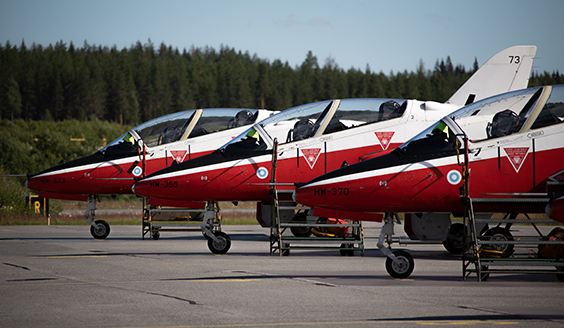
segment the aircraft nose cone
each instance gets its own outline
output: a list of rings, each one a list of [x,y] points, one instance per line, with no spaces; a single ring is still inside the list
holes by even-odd
[[[167,196],[172,196],[165,192],[167,191],[157,187],[160,185],[157,179],[157,182],[141,180],[135,183],[132,187],[132,190],[136,195],[144,197],[158,197],[167,198]]]
[[[307,186],[305,187],[300,187],[294,191],[292,195],[292,199],[297,203],[308,206],[313,206],[315,205],[307,195],[308,188]]]
[[[26,179],[25,186],[29,189],[36,190],[40,190],[40,185],[39,187],[38,179],[33,177]]]
[[[134,185],[133,183],[132,189],[133,193],[140,196],[147,197],[152,196],[147,194],[148,190],[148,188],[144,187],[148,184],[144,181],[137,181]]]

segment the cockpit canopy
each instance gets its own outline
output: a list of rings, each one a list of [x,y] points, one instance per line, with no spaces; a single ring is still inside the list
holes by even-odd
[[[126,155],[131,152],[137,152],[137,143],[141,140],[149,148],[170,143],[200,136],[211,133],[225,130],[254,123],[258,117],[259,111],[255,109],[217,108],[211,109],[197,109],[184,111],[170,114],[153,119],[135,127],[100,150],[102,154],[107,155],[117,153]]]
[[[494,96],[464,107],[449,115],[466,134],[471,141],[476,141],[501,137],[503,136],[526,132],[548,126],[562,123],[564,119],[564,85],[548,86],[525,89]]]
[[[564,122],[564,85],[531,88],[497,95],[466,106],[452,113],[423,131],[399,147],[395,154],[402,156],[408,155],[418,157],[434,154],[436,156],[443,152],[447,153],[452,152],[457,148],[461,148],[462,142],[456,139],[456,135],[465,134],[472,143],[531,131]]]
[[[404,114],[408,101],[395,99],[336,99],[307,104],[289,109],[272,116],[258,123],[219,149],[224,153],[233,153],[265,150],[272,148],[275,138],[281,144],[293,142],[321,136],[371,123],[399,118]]]

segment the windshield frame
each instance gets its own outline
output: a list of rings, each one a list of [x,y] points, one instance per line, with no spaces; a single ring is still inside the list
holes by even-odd
[[[130,137],[131,135],[135,141],[131,144],[134,144],[141,148],[144,146],[148,149],[156,148],[164,145],[168,143],[154,144],[148,144],[140,132],[167,122],[172,122],[180,120],[185,116],[186,120],[182,125],[180,133],[171,143],[183,141],[190,139],[200,137],[198,136],[191,136],[193,130],[201,118],[208,118],[216,116],[225,117],[233,116],[235,118],[237,114],[243,111],[249,111],[253,116],[254,121],[259,115],[259,109],[241,108],[209,108],[205,109],[193,109],[169,114],[155,118],[134,127],[99,150],[104,153],[110,148],[125,142],[131,142]],[[219,132],[235,128],[236,126],[232,126],[217,132]]]
[[[389,119],[404,119],[409,100],[390,98],[349,98],[347,99],[332,99],[303,105],[288,109],[267,118],[257,123],[218,149],[225,154],[226,148],[237,149],[231,145],[246,140],[249,135],[254,135],[252,129],[260,135],[260,141],[267,145],[267,149],[272,149],[276,137],[280,145],[289,144],[317,138],[345,130],[388,120],[382,118],[382,106],[391,102],[397,102],[397,108],[402,110],[398,116]],[[290,138],[289,134],[300,120],[309,120],[312,127],[307,138],[300,139]],[[330,129],[334,119],[340,118],[349,125],[339,130]],[[343,117],[341,115],[355,112],[367,112],[366,117],[359,118]],[[245,151],[249,151],[246,142]],[[282,133],[287,133],[282,140]]]

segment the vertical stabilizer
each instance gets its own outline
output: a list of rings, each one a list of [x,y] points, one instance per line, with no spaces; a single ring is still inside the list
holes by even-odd
[[[500,93],[527,88],[537,47],[535,46],[516,46],[505,49],[492,57],[484,64],[466,81],[462,87],[455,92],[447,102],[457,105],[463,106],[471,102],[489,97]]]

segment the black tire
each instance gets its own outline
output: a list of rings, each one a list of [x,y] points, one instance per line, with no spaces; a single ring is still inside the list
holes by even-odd
[[[447,237],[443,244],[444,248],[449,252],[453,254],[461,254],[468,249],[468,245],[466,239],[464,225],[460,223],[451,224]]]
[[[281,252],[282,256],[289,256],[290,254],[290,244],[285,244],[282,246],[286,249],[281,249]]]
[[[400,265],[396,264],[389,256],[386,260],[386,269],[389,275],[395,278],[400,279],[404,279],[410,276],[414,269],[414,261],[412,256],[408,252],[401,250],[397,250],[392,252],[400,262]]]
[[[564,273],[558,273],[557,272],[556,277],[559,281],[564,282]],[[560,272],[564,272],[564,267],[556,267],[557,271]]]
[[[215,239],[208,238],[208,247],[212,253],[217,254],[223,254],[227,253],[230,248],[231,244],[231,243],[230,239],[228,235],[220,231],[216,231],[212,233],[214,234],[214,236],[219,240],[217,241],[213,240]]]
[[[152,235],[152,239],[154,240],[158,240],[160,237],[160,233],[159,231],[155,231]]]
[[[353,245],[351,244],[341,244],[341,247],[340,252],[341,256],[354,256],[354,252]]]
[[[90,230],[92,236],[96,239],[105,239],[110,233],[110,227],[109,225],[106,221],[102,220],[96,220],[95,223],[97,227],[95,229],[95,227],[91,225]]]
[[[481,277],[480,281],[487,281],[489,277],[490,273],[488,272],[483,272],[481,271]],[[483,266],[482,265],[481,270],[483,270],[487,271],[488,270],[488,266]]]
[[[292,233],[295,237],[310,237],[312,233],[311,227],[290,227],[290,229]],[[307,223],[307,213],[303,212],[299,212],[292,218],[291,222],[298,223]]]
[[[496,227],[486,231],[484,234],[484,240],[489,241],[512,241],[514,240],[511,234],[508,229],[505,229],[500,227]],[[489,245],[493,250],[503,252],[500,256],[502,258],[507,258],[513,254],[514,250],[514,244],[507,244],[505,245]]]

